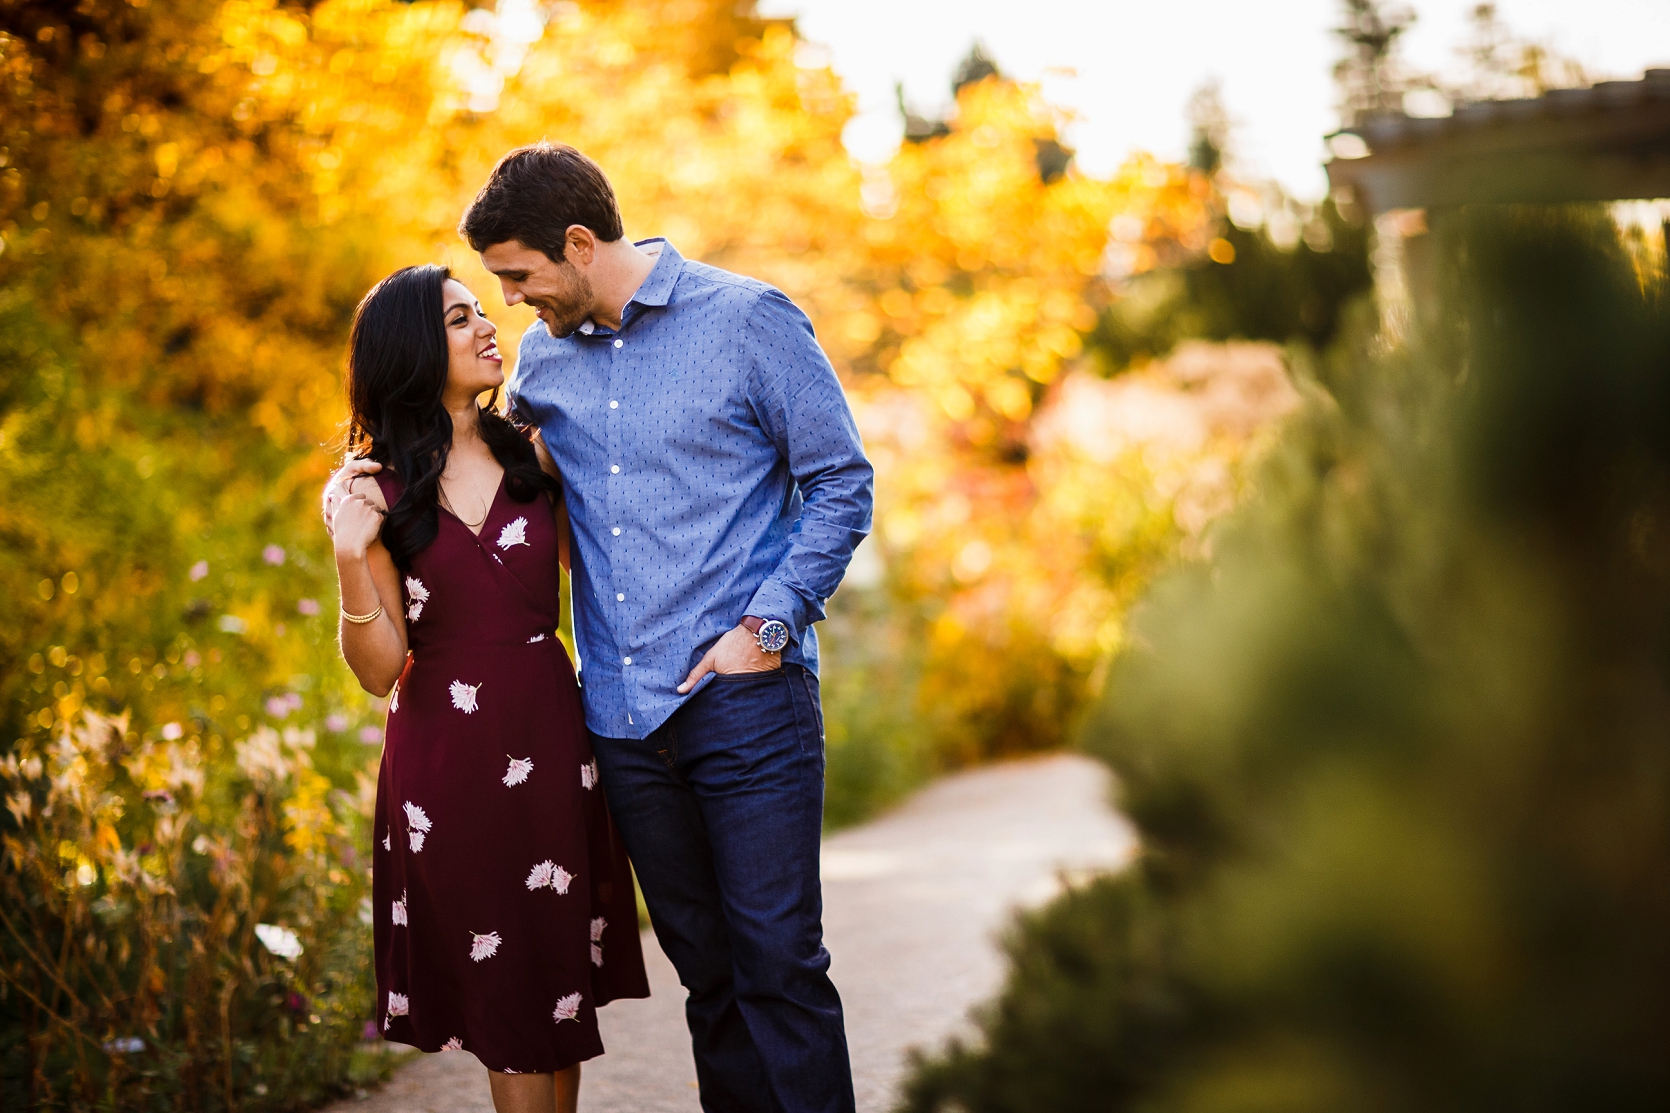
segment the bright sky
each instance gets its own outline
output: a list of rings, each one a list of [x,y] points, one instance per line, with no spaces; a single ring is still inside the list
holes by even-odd
[[[1008,76],[1042,83],[1050,100],[1080,116],[1068,138],[1086,172],[1106,174],[1134,147],[1181,159],[1187,146],[1186,105],[1192,93],[1210,78],[1219,79],[1227,109],[1237,123],[1234,144],[1245,172],[1276,178],[1300,198],[1317,199],[1325,190],[1321,136],[1335,128],[1331,68],[1340,50],[1329,30],[1339,22],[1339,0],[898,0],[760,0],[762,14],[798,16],[802,35],[829,48],[833,65],[859,95],[861,117],[848,127],[847,145],[859,158],[882,159],[898,141],[900,126],[894,106],[894,82],[903,81],[907,99],[920,109],[939,110],[949,101],[949,77],[974,40],[980,40]],[[1647,66],[1670,66],[1670,0],[1497,0],[1498,13],[1516,33],[1550,44],[1603,77],[1638,78]],[[1467,15],[1478,0],[1417,0],[1418,22],[1405,38],[1405,56],[1418,70],[1455,71],[1455,48],[1466,39]]]

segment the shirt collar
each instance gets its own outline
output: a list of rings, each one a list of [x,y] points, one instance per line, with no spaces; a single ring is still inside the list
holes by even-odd
[[[661,250],[651,271],[630,300],[646,306],[663,306],[667,304],[684,266],[684,259],[671,242],[661,236],[634,242],[640,248],[653,243],[661,243]]]
[[[663,237],[654,237],[634,242],[635,248],[657,243],[662,245],[652,270],[628,302],[622,313],[623,324],[630,315],[630,306],[634,303],[644,306],[666,306],[684,266],[684,259],[671,242]],[[580,325],[577,331],[589,336],[599,332],[599,326],[589,319]]]

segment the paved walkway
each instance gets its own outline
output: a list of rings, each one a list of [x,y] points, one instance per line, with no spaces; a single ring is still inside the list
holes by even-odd
[[[967,1010],[999,988],[1004,968],[993,942],[1014,906],[1040,903],[1058,891],[1063,876],[1121,866],[1135,849],[1132,830],[1108,808],[1106,772],[1083,756],[1059,755],[989,767],[944,778],[882,818],[829,837],[823,851],[826,939],[833,957],[832,976],[843,996],[860,1113],[884,1113],[891,1108],[910,1046],[937,1047],[950,1033],[967,1030]],[[600,1010],[602,1036],[609,1053],[583,1068],[582,1113],[700,1113],[683,1016],[684,992],[650,932],[644,938],[653,996],[645,1001],[620,1001]],[[328,1113],[491,1113],[484,1070],[466,1052],[424,1056],[402,1069],[385,1088],[365,1099],[340,1103]]]

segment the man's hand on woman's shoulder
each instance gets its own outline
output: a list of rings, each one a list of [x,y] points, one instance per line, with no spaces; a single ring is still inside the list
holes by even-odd
[[[328,532],[334,535],[333,526],[338,505],[349,495],[352,481],[359,476],[373,474],[382,470],[382,465],[370,459],[350,458],[333,474],[324,489],[322,496],[322,515]]]

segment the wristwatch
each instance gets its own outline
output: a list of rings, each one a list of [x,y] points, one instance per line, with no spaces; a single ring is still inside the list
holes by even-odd
[[[790,639],[789,629],[785,623],[776,619],[763,619],[753,616],[745,616],[740,623],[754,635],[758,646],[762,652],[770,654],[780,653],[787,645]]]

